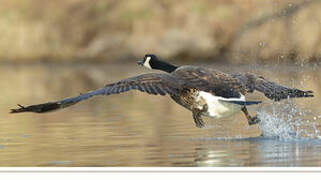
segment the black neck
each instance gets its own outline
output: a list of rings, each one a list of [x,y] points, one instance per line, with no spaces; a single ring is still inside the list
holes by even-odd
[[[154,69],[156,69],[164,71],[170,73],[176,70],[178,67],[163,61],[158,60],[156,61],[152,61],[151,63],[151,67]]]

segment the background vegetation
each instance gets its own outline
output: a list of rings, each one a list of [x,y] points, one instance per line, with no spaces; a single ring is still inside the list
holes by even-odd
[[[125,61],[140,58],[146,53],[154,53],[166,59],[201,60],[236,63],[259,62],[267,63],[284,62],[320,62],[321,54],[321,0],[315,0],[197,0],[77,0],[0,0],[0,61],[21,62],[52,61],[116,61],[120,60]]]

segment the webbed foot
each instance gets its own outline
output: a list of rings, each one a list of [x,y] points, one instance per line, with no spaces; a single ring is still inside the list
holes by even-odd
[[[261,120],[257,117],[257,115],[253,117],[251,117],[249,118],[248,123],[250,125],[258,124]]]

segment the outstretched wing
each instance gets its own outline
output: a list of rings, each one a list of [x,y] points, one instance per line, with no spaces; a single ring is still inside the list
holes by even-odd
[[[242,84],[246,87],[248,92],[252,92],[255,90],[264,93],[265,96],[275,101],[279,101],[283,99],[291,98],[308,97],[312,97],[314,96],[312,91],[305,91],[294,88],[289,88],[275,83],[267,80],[264,77],[255,75],[250,73],[247,73],[243,74],[232,74],[231,76],[237,79],[239,79]]]
[[[169,74],[165,74],[151,73],[149,74],[145,74],[126,79],[115,83],[109,84],[102,88],[74,97],[64,99],[59,101],[40,104],[28,106],[22,106],[18,104],[20,108],[16,109],[11,109],[11,113],[29,112],[42,113],[60,109],[73,105],[79,102],[98,95],[106,95],[117,94],[125,92],[133,89],[150,94],[157,95],[175,94],[179,91],[180,87],[177,80]]]

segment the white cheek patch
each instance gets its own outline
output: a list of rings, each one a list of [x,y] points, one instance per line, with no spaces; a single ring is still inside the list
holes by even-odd
[[[147,57],[143,65],[145,66],[143,67],[146,67],[150,69],[152,69],[150,65],[150,63],[151,57]]]

